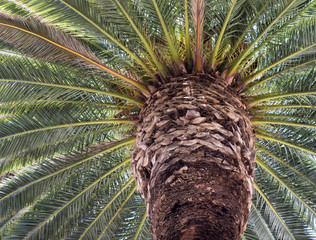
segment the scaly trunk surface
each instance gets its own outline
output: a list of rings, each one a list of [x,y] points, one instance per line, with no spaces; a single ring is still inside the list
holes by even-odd
[[[223,83],[223,79],[204,74],[187,75],[171,79],[155,92],[147,102],[140,115],[141,119],[137,135],[137,141],[134,154],[132,168],[139,189],[147,204],[147,211],[151,224],[151,229],[155,239],[168,239],[172,240],[185,239],[239,240],[246,227],[248,216],[251,206],[255,160],[255,135],[247,114],[245,105],[237,94]]]

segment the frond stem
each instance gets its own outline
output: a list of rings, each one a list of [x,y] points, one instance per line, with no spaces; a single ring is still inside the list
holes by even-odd
[[[188,64],[190,70],[192,66],[191,57],[191,53],[190,40],[189,25],[188,8],[188,0],[185,0],[184,5],[185,3],[185,44],[186,52],[187,56],[186,57],[188,61]]]
[[[275,114],[267,113],[263,113],[261,114],[253,115],[259,118],[257,119],[252,119],[255,120],[260,120],[260,119],[265,117],[266,118],[280,118],[293,119],[302,120],[306,120],[310,121],[311,120],[315,120],[315,118],[311,117],[296,116],[290,115]],[[272,119],[270,120],[275,120],[273,119]]]
[[[290,126],[305,127],[316,128],[316,125],[305,124],[303,123],[299,123],[284,121],[275,120],[265,119],[253,119],[249,121],[254,125],[254,126],[264,124],[269,124],[286,125]]]
[[[251,109],[252,113],[254,111],[268,111],[273,109],[284,108],[309,108],[316,109],[316,105],[301,105],[295,104],[297,105],[261,105]]]
[[[119,109],[128,109],[132,107],[134,105],[121,105],[113,103],[109,103],[95,102],[84,101],[64,100],[54,100],[48,99],[50,100],[35,100],[29,101],[31,102],[25,105],[30,105],[44,103],[60,103],[71,104],[78,105],[76,104],[83,105],[85,104],[90,105],[97,105],[102,106],[111,107]],[[15,102],[11,102],[9,103],[13,105],[10,105],[11,109],[13,107],[11,106],[20,105],[18,106],[24,105],[19,103],[15,104],[13,103]],[[1,83],[1,79],[0,81]]]
[[[145,212],[138,228],[134,237],[134,240],[137,240],[141,230],[145,222],[147,217],[146,212],[145,210]]]

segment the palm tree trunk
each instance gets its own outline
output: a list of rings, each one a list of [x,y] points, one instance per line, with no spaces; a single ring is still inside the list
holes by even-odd
[[[215,78],[205,74],[196,74],[174,78],[157,90],[147,102],[141,113],[141,117],[133,160],[132,169],[140,191],[147,204],[147,213],[150,219],[152,232],[155,239],[168,239],[172,240],[181,239],[220,239],[239,240],[246,226],[251,203],[255,162],[255,135],[247,114],[245,105],[239,96],[230,88],[225,85],[220,77]]]

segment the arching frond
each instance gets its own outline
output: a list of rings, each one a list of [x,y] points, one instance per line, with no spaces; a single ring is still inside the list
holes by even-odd
[[[12,17],[2,14],[0,17],[0,32],[10,31],[11,34],[1,34],[2,38],[0,39],[20,49],[38,57],[52,61],[67,62],[72,65],[73,64],[80,65],[84,64],[88,67],[105,70],[107,72],[139,88],[143,91],[147,92],[146,87],[140,83],[121,74],[116,72],[102,64],[102,62],[87,48],[78,41],[71,37],[66,35],[65,34],[50,26],[43,24],[38,20],[34,18],[29,20],[29,23],[26,27],[23,23],[24,19],[16,17]],[[34,40],[40,47],[34,48]]]

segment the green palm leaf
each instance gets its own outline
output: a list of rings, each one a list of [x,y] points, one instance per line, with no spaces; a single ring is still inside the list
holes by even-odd
[[[232,177],[238,171],[249,175],[255,162],[243,165],[244,158],[257,158],[254,183],[247,178],[247,186],[254,184],[252,202],[247,208],[249,212],[248,226],[243,228],[241,219],[235,222],[241,230],[241,239],[316,239],[316,80],[315,65],[316,49],[315,0],[137,0],[2,0],[0,7],[0,239],[151,239],[161,232],[147,215],[157,210],[155,204],[171,201],[164,193],[159,197],[151,188],[180,182],[188,178],[185,160],[172,170],[164,182],[152,174],[167,168],[167,164],[177,161],[189,151],[193,160],[196,154],[201,158],[212,148],[217,165],[224,164],[227,169],[222,171],[218,182],[229,167]],[[242,130],[251,128],[256,135],[256,140],[248,136],[247,148],[256,147],[256,156],[241,149]],[[233,153],[230,157],[242,156],[238,166],[228,167],[221,159],[226,151]],[[250,121],[246,128],[238,114],[228,111],[237,101],[240,112]],[[186,83],[190,77],[202,82],[209,81],[204,90]],[[190,208],[192,199],[184,204],[178,203],[168,212],[183,213],[178,209]],[[202,95],[199,101],[207,110],[196,113],[194,95]],[[177,89],[182,80],[186,97],[181,98],[182,90]],[[222,206],[220,211],[223,216],[232,210]],[[188,226],[180,231],[182,235],[195,228]],[[207,188],[204,195],[213,196],[212,188]],[[214,136],[214,141],[204,140],[206,136]],[[223,97],[220,88],[229,89]],[[169,104],[170,99],[178,101],[176,105]],[[168,161],[161,157],[163,153],[168,155]],[[211,89],[208,95],[203,95],[207,88]],[[214,199],[209,196],[209,204],[213,204]],[[227,123],[236,119],[236,125]],[[175,221],[175,226],[185,221]],[[221,113],[227,110],[227,116]],[[218,88],[211,88],[216,83]]]

